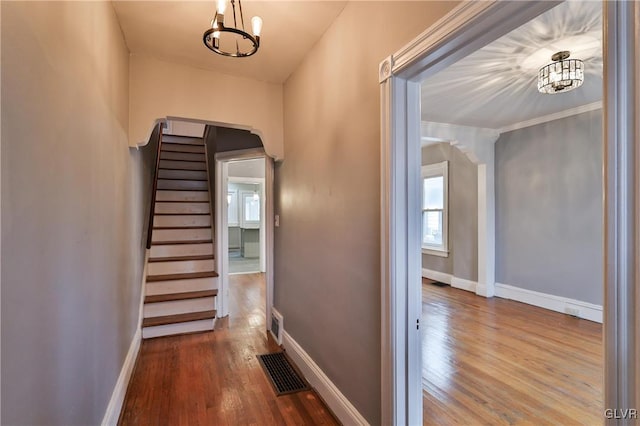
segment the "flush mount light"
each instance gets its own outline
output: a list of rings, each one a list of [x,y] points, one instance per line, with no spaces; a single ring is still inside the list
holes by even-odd
[[[229,19],[225,24],[225,12],[227,8],[227,0],[218,0],[215,15],[211,22],[211,27],[203,33],[203,41],[206,47],[218,54],[230,57],[247,57],[256,53],[260,45],[260,35],[262,28],[262,19],[255,15],[251,20],[253,34],[249,34],[245,29],[241,0],[237,0],[238,10],[238,14],[236,14],[236,0],[230,0],[233,17],[233,22]]]
[[[540,93],[551,94],[570,91],[579,87],[584,83],[584,64],[582,60],[576,59],[568,59],[570,55],[570,51],[562,51],[554,54],[551,58],[553,62],[541,68],[538,74],[538,89]]]

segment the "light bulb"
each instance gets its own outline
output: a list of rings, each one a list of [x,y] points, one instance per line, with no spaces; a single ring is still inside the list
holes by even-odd
[[[228,194],[227,199],[228,204],[231,204],[232,197],[231,194]]]
[[[259,199],[259,194],[256,192],[254,192],[253,196],[253,200],[256,201],[260,200]]]
[[[219,28],[218,27],[217,19],[213,19],[211,25],[214,30]],[[217,39],[221,38],[220,37],[220,31],[214,31],[213,33],[213,37]]]
[[[262,29],[262,25],[263,23],[261,18],[257,16],[255,16],[251,19],[253,34],[254,35],[259,37]]]
[[[217,10],[218,14],[220,14],[224,15],[226,8],[226,0],[218,0],[217,3]]]

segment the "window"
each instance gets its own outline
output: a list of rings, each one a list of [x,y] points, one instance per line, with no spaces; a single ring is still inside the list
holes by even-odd
[[[260,195],[257,191],[241,191],[242,206],[241,225],[242,228],[253,229],[260,229],[261,202]]]
[[[448,256],[448,246],[447,242],[448,228],[448,161],[444,162],[428,165],[422,167],[422,180],[423,184],[422,195],[422,253],[446,257]]]

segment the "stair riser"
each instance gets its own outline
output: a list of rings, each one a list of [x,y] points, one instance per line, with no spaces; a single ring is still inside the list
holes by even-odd
[[[154,227],[177,227],[200,226],[211,226],[211,215],[185,215],[183,216],[154,216]]]
[[[158,180],[158,184],[157,189],[160,190],[208,190],[208,181],[200,181],[178,180]]]
[[[145,294],[149,296],[169,294],[185,292],[212,290],[217,289],[217,278],[213,277],[208,278],[202,278],[182,280],[178,280],[157,282],[147,283],[145,289]]]
[[[186,162],[182,161],[160,160],[160,168],[165,169],[169,169],[192,170],[202,170],[202,171],[206,170],[206,163],[202,162]]]
[[[155,212],[157,214],[163,214],[161,213],[170,214],[197,214],[201,213],[208,214],[210,213],[210,207],[209,203],[169,203],[159,202],[156,203]]]
[[[204,240],[211,239],[211,228],[204,228],[202,229],[174,229],[168,230],[154,229],[152,232],[152,243],[168,241],[181,241]]]
[[[205,298],[192,299],[184,300],[172,301],[144,304],[143,311],[144,318],[156,317],[161,316],[197,312],[205,311],[215,309],[215,297],[207,297]]]
[[[205,149],[204,145],[200,146],[194,145],[176,144],[178,145],[171,144],[164,142],[162,146],[162,152],[178,152],[201,153],[205,153]]]
[[[174,324],[142,328],[142,334],[145,339],[149,338],[165,336],[179,334],[213,330],[215,319],[209,319],[203,320]]]
[[[156,191],[156,201],[160,202],[165,201],[209,201],[208,192],[196,191],[181,191],[161,190]]]
[[[150,257],[153,258],[185,256],[208,255],[213,255],[213,243],[206,243],[204,244],[188,244],[166,245],[160,245],[152,246],[150,250]]]
[[[197,139],[171,135],[162,135],[162,143],[173,143],[189,145],[197,145],[204,146],[203,139]]]
[[[190,179],[207,180],[207,171],[196,171],[174,170],[159,170],[158,175],[158,179]]]
[[[201,162],[206,161],[206,156],[202,153],[186,153],[167,151],[162,150],[161,155],[161,160],[177,160],[196,161]]]
[[[161,275],[179,273],[202,272],[215,270],[214,259],[208,259],[206,260],[174,261],[164,262],[152,262],[148,264],[148,275]]]

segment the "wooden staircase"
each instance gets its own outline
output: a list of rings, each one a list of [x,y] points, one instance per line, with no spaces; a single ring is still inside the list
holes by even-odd
[[[147,338],[202,331],[213,330],[216,315],[217,277],[215,265],[209,186],[204,139],[182,136],[162,135],[157,170],[157,179],[150,251],[147,267],[142,328],[143,338]]]

